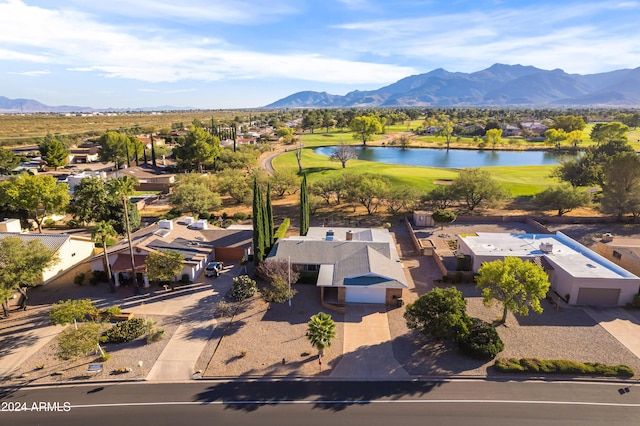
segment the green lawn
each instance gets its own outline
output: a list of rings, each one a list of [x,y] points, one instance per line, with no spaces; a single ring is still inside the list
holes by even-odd
[[[406,166],[391,164],[358,160],[348,160],[346,169],[342,169],[340,162],[330,161],[327,157],[313,153],[310,148],[303,149],[302,165],[307,174],[310,183],[323,179],[336,176],[345,171],[357,173],[371,173],[388,178],[394,186],[412,186],[422,192],[427,192],[435,187],[437,180],[451,180],[457,178],[458,170],[439,168]],[[484,168],[514,196],[529,196],[539,192],[551,184],[557,183],[557,180],[549,177],[555,166],[521,166],[517,167],[490,167]],[[274,160],[273,164],[276,169],[291,169],[297,172],[297,162],[293,151],[279,156]]]

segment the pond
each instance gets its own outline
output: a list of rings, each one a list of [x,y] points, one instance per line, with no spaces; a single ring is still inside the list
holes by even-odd
[[[444,168],[466,168],[496,166],[527,166],[558,165],[560,160],[567,155],[558,152],[533,150],[527,151],[476,150],[419,148],[404,149],[391,147],[361,147],[354,147],[359,160],[380,162],[392,164]],[[321,155],[330,156],[336,146],[315,148],[314,152]]]

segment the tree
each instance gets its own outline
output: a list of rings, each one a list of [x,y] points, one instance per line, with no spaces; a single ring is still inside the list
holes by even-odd
[[[302,143],[300,142],[296,148],[295,150],[295,154],[297,162],[298,168],[298,174],[302,174],[303,173],[302,162]]]
[[[194,127],[187,135],[173,150],[174,155],[180,167],[190,170],[196,170],[202,172],[206,166],[212,166],[215,161],[220,155],[220,142],[219,138],[212,135],[202,128],[198,127]]]
[[[85,321],[88,316],[97,314],[98,310],[90,299],[73,300],[69,299],[65,301],[59,301],[54,304],[49,315],[52,324],[57,325],[64,325],[72,323],[75,321],[80,322]]]
[[[282,197],[287,193],[292,194],[298,190],[299,186],[299,178],[297,174],[293,170],[289,169],[277,169],[269,179],[272,188],[275,192],[277,196]]]
[[[430,335],[438,339],[451,340],[455,341],[467,334],[470,323],[470,319],[466,312],[466,302],[461,292],[454,287],[444,288],[436,288],[421,296],[413,303],[408,304],[404,315],[407,325],[410,329],[415,329],[427,335]]]
[[[599,145],[608,142],[615,140],[619,140],[626,141],[629,128],[625,125],[619,122],[610,122],[608,123],[596,123],[592,129],[590,135],[591,139]]]
[[[500,145],[502,141],[501,136],[502,138],[502,129],[489,129],[491,130],[487,130],[484,137],[484,141],[492,145],[492,150],[495,150],[496,145]]]
[[[0,295],[3,305],[5,316],[9,316],[6,304],[7,299],[13,291],[17,290],[22,294],[20,305],[21,309],[26,310],[28,297],[27,293],[29,288],[41,284],[43,271],[56,263],[59,259],[56,253],[47,247],[38,239],[31,239],[25,242],[18,236],[8,235],[0,238]]]
[[[478,318],[471,318],[468,334],[461,338],[458,342],[459,349],[464,353],[476,359],[487,360],[493,359],[500,352],[504,349],[504,344],[497,333],[496,329],[493,325]]]
[[[450,144],[454,131],[454,127],[448,114],[439,114],[432,120],[430,120],[428,124],[439,128],[437,135],[445,137],[447,150],[450,148]]]
[[[589,205],[591,199],[591,195],[583,190],[573,187],[566,182],[565,184],[547,188],[534,196],[532,200],[535,205],[544,210],[557,210],[557,216],[561,216],[574,209]]]
[[[559,149],[563,141],[567,140],[568,137],[564,130],[560,129],[550,128],[545,133],[545,143],[554,146]]]
[[[451,189],[456,196],[464,200],[468,210],[472,211],[484,201],[495,201],[506,195],[500,184],[493,180],[488,171],[479,169],[465,169],[459,172],[459,176],[452,182]]]
[[[579,144],[582,142],[583,134],[582,130],[574,130],[566,134],[566,140],[569,144],[575,148]]]
[[[288,282],[295,283],[299,279],[300,275],[298,271],[294,269],[289,261],[282,259],[268,258],[259,265],[255,270],[257,275],[267,283],[270,284],[277,279],[282,279]]]
[[[183,269],[184,256],[180,252],[167,249],[160,249],[160,250],[150,252],[145,261],[147,276],[152,280],[162,281],[167,281],[171,283],[171,290],[175,290],[175,284],[178,279],[178,275]]]
[[[455,199],[456,195],[452,189],[451,185],[436,185],[435,188],[428,192],[424,198],[427,203],[431,204],[432,207],[436,209],[440,209],[444,210],[450,207]]]
[[[300,235],[303,236],[307,235],[309,229],[310,217],[309,199],[307,181],[305,173],[302,179],[300,190]]]
[[[441,230],[444,228],[444,224],[453,222],[456,218],[456,214],[449,210],[444,210],[440,209],[434,211],[431,216],[436,223],[440,224]]]
[[[117,132],[110,131],[107,132],[99,138],[98,143],[100,146],[99,155],[100,161],[107,162],[111,161],[114,162],[116,170],[127,160],[127,153],[128,137]]]
[[[318,116],[318,112],[315,110],[305,110],[303,112],[302,125],[301,123],[303,129],[309,129],[312,134],[315,128],[319,127],[321,124],[321,117]]]
[[[330,158],[331,161],[340,161],[342,165],[342,168],[346,168],[346,162],[352,159],[357,159],[357,155],[355,151],[351,146],[347,145],[343,142],[341,142],[340,145],[332,150]]]
[[[583,117],[571,115],[561,115],[557,116],[553,119],[554,123],[551,127],[555,129],[563,130],[566,134],[577,130],[582,131],[587,126],[583,118]]]
[[[253,196],[253,209],[252,213],[253,229],[253,239],[254,261],[254,265],[257,266],[261,263],[265,256],[266,245],[264,224],[263,211],[263,203],[260,186],[259,185],[257,179],[254,179]]]
[[[94,350],[98,349],[99,340],[102,330],[100,324],[93,322],[88,322],[81,325],[76,329],[72,327],[63,330],[58,337],[58,348],[57,357],[63,360],[67,360],[83,356]]]
[[[105,221],[109,220],[111,214],[109,207],[107,188],[103,179],[95,176],[83,179],[75,186],[73,195],[74,201],[70,207],[70,210],[76,220],[86,223]]]
[[[107,279],[112,293],[116,292],[115,291],[115,287],[113,282],[110,264],[107,252],[107,242],[108,238],[115,237],[117,234],[111,223],[104,220],[97,222],[92,231],[92,239],[101,241],[103,251],[104,259],[104,267],[107,275]]]
[[[507,312],[510,311],[516,314],[527,316],[530,310],[539,314],[543,311],[540,300],[545,298],[550,286],[548,276],[542,267],[532,262],[515,257],[505,257],[504,260],[497,260],[485,263],[480,267],[476,281],[478,287],[482,289],[483,303],[487,306],[491,306],[495,300],[503,304],[503,313],[499,323],[503,324],[506,320]]]
[[[310,342],[318,351],[320,357],[322,357],[325,349],[330,348],[331,342],[336,336],[336,328],[335,323],[331,316],[323,312],[319,312],[318,314],[311,316],[310,320],[308,323],[307,336]]]
[[[222,203],[219,195],[211,190],[207,184],[206,177],[200,174],[192,173],[178,176],[174,185],[173,192],[169,198],[169,202],[178,209],[196,214],[208,212],[213,209],[217,209]]]
[[[30,218],[34,220],[38,227],[38,231],[42,234],[42,223],[46,216],[55,213],[60,213],[64,212],[70,200],[69,195],[69,188],[67,184],[58,184],[53,176],[22,174],[0,183],[0,202],[3,202],[15,208],[25,210],[28,214]]]
[[[366,208],[368,215],[373,215],[378,209],[385,198],[388,191],[389,181],[383,177],[367,173],[356,176],[350,176],[350,185],[346,190],[347,197],[349,201],[361,204]]]
[[[332,116],[332,112],[327,109],[323,111],[321,121],[322,119],[321,126],[326,128],[326,133],[330,132],[329,131],[329,128],[333,126],[334,125],[334,121]]]
[[[7,174],[17,167],[20,163],[20,157],[16,156],[12,150],[0,147],[0,174]]]
[[[403,211],[411,211],[416,202],[419,197],[419,195],[415,189],[406,186],[402,186],[386,192],[384,199],[387,207],[387,211],[393,215],[395,215]]]
[[[640,212],[640,158],[634,153],[626,153],[617,156],[611,161],[606,172],[601,203],[602,210],[606,213],[617,215],[618,220],[621,221],[624,214],[631,213],[635,216]]]
[[[57,168],[65,165],[67,161],[68,152],[64,145],[59,140],[52,137],[47,137],[39,146],[39,148],[41,155],[45,160],[48,167],[53,167],[56,171]]]
[[[373,115],[366,116],[355,117],[349,124],[351,131],[354,132],[353,138],[361,140],[364,146],[366,142],[372,140],[373,134],[378,134],[383,132],[382,125],[377,117]]]
[[[267,182],[267,186],[265,204],[265,239],[267,248],[270,250],[275,240],[274,237],[275,232],[274,228],[273,213],[273,209],[271,199],[271,191],[270,184],[271,183]]]
[[[243,172],[237,169],[226,169],[217,173],[217,187],[221,194],[226,194],[228,195],[239,204],[244,203],[249,203],[251,199],[251,188],[249,179],[245,177]]]

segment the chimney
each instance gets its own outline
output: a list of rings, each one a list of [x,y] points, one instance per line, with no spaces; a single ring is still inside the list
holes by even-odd
[[[349,241],[353,240],[353,232],[350,230],[346,232],[346,240]]]

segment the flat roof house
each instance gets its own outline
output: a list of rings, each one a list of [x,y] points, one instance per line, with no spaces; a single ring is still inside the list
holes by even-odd
[[[402,290],[409,286],[391,234],[385,229],[361,228],[333,228],[311,227],[306,236],[296,236],[278,240],[269,254],[267,258],[283,259],[301,267],[306,272],[317,273],[317,285],[321,290],[321,298],[324,303],[326,294],[334,293],[338,303],[377,303],[396,304],[398,298],[402,297]]]
[[[614,306],[632,303],[634,296],[640,291],[640,279],[636,276],[560,232],[554,234],[528,234],[482,233],[471,235],[458,236],[458,253],[472,256],[472,271],[477,272],[482,263],[510,256],[531,260],[539,264],[547,271],[552,289],[569,303],[575,305],[591,305]]]

